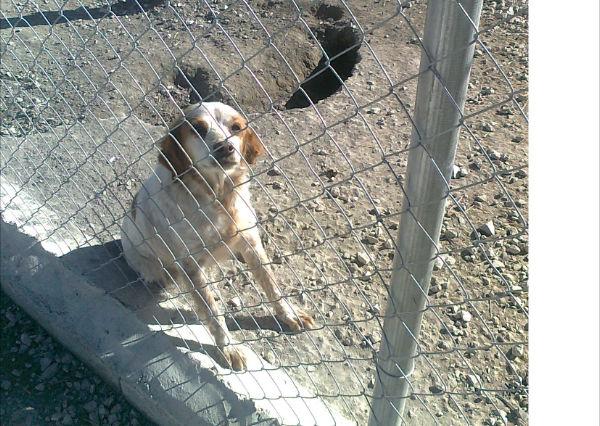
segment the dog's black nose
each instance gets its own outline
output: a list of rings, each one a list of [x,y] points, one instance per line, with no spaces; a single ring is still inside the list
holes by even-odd
[[[221,141],[223,142],[219,142],[214,145],[214,152],[215,156],[220,157],[225,157],[233,154],[235,149],[234,149],[233,145],[226,141]]]

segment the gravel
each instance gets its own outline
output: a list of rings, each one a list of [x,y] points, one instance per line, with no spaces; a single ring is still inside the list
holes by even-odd
[[[1,332],[0,343],[0,417],[3,425],[47,425],[52,424],[77,425],[154,425],[127,402],[124,397],[103,381],[87,367],[73,356],[4,294],[0,292],[0,326]]]

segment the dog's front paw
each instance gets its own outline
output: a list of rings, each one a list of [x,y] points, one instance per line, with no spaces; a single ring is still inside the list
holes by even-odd
[[[228,345],[221,349],[224,357],[226,361],[233,370],[238,371],[245,370],[247,365],[246,357],[238,344],[238,346]]]
[[[311,329],[315,327],[315,322],[313,318],[308,314],[302,310],[295,307],[294,309],[283,314],[278,315],[281,320],[294,332],[298,332],[305,329]]]

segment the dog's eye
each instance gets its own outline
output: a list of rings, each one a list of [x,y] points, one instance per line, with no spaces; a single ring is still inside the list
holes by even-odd
[[[231,126],[231,130],[234,132],[237,132],[241,130],[241,126],[237,123],[235,123]]]
[[[207,134],[208,130],[208,128],[207,124],[203,121],[200,121],[193,124],[193,127],[200,137],[205,138]]]

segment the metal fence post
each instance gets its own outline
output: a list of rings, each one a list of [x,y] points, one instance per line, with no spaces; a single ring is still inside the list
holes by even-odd
[[[421,73],[418,83],[410,154],[408,159],[405,204],[406,211],[401,220],[394,263],[389,302],[386,312],[382,341],[377,361],[375,389],[369,425],[400,425],[406,400],[410,395],[410,376],[414,369],[418,336],[424,309],[448,193],[448,187],[455,155],[460,124],[467,88],[482,4],[482,0],[449,1],[434,0],[428,2],[421,61]]]

